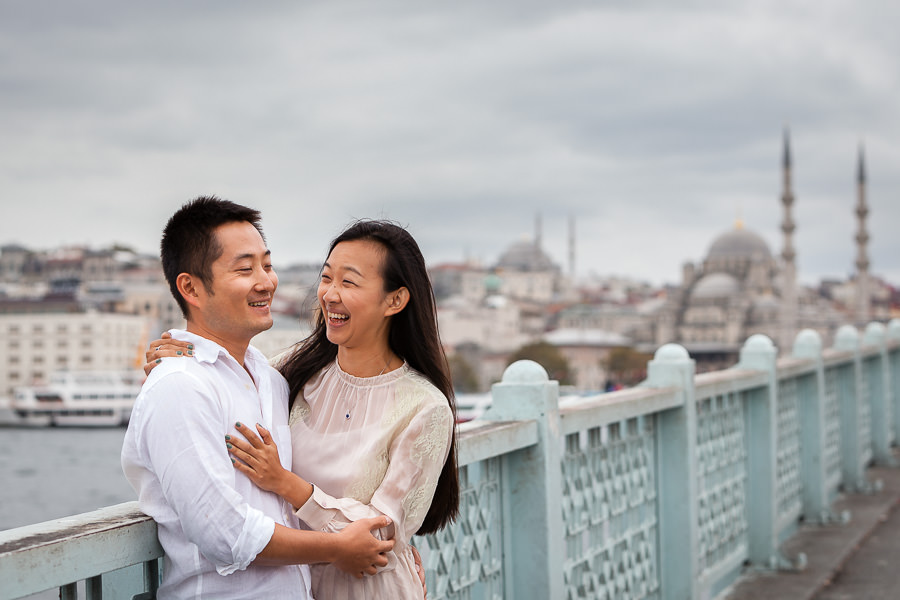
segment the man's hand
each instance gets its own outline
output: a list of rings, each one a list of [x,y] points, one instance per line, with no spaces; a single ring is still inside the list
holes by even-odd
[[[336,534],[339,538],[339,555],[333,562],[334,566],[341,570],[358,578],[362,578],[365,574],[374,575],[377,567],[387,566],[388,560],[385,554],[394,548],[394,540],[381,541],[375,538],[371,532],[388,526],[392,523],[388,517],[383,516],[355,521]]]

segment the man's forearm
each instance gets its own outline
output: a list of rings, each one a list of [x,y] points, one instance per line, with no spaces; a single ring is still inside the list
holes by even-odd
[[[269,542],[254,560],[254,564],[276,565],[305,564],[321,562],[332,562],[337,558],[339,541],[335,535],[323,532],[293,529],[275,523],[275,530]]]
[[[292,529],[276,524],[272,538],[254,562],[258,561],[262,564],[279,565],[324,562],[332,563],[336,568],[360,578],[364,574],[375,574],[377,567],[387,566],[388,560],[386,554],[394,548],[394,540],[379,540],[372,536],[372,530],[384,528],[390,524],[390,519],[382,516],[358,521],[350,524],[338,533],[330,533]]]

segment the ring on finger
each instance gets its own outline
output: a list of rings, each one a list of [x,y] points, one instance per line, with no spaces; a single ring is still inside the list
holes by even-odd
[[[161,347],[162,346],[157,346],[155,351],[158,352],[160,351]]]

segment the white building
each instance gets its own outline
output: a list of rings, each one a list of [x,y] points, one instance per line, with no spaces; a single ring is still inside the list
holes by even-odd
[[[450,298],[440,304],[437,311],[439,327],[442,344],[447,348],[454,348],[461,345],[475,345],[490,353],[510,352],[530,341],[523,332],[520,309],[516,304],[496,295],[478,303],[473,303],[460,297]]]
[[[140,368],[144,363],[144,354],[147,344],[147,320],[144,316],[91,312],[43,312],[0,314],[0,397],[10,397],[14,387],[46,382],[51,372],[61,370],[111,370],[118,371]]]
[[[629,347],[633,344],[629,338],[614,332],[597,329],[589,329],[581,327],[552,330],[543,335],[543,339],[556,347],[568,362],[573,384],[578,391],[604,391],[608,376],[604,366],[604,362],[613,348],[620,347]]]

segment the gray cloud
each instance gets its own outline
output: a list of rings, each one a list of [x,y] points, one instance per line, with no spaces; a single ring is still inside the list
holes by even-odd
[[[844,0],[810,6],[807,2],[627,3],[460,2],[449,5],[350,2],[274,3],[211,2],[134,4],[97,0],[87,3],[0,3],[0,187],[5,206],[0,239],[36,246],[124,241],[153,252],[164,220],[182,201],[202,193],[216,193],[263,209],[276,259],[320,261],[330,238],[353,217],[382,216],[410,225],[431,263],[475,257],[491,263],[506,245],[533,233],[535,213],[543,214],[545,245],[565,265],[568,216],[577,218],[579,271],[630,275],[659,282],[678,280],[682,261],[701,259],[712,240],[740,217],[779,251],[781,128],[790,126],[794,151],[798,262],[803,280],[852,271],[856,153],[861,140],[866,146],[874,271],[900,282],[900,244],[891,230],[898,221],[898,128],[893,101],[900,90],[900,42],[889,28],[900,16],[900,6],[870,8]]]

